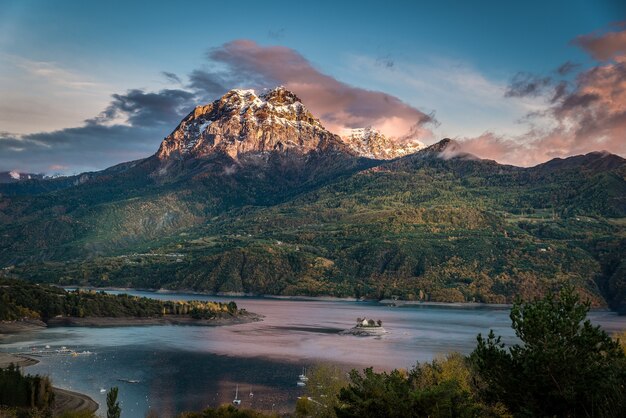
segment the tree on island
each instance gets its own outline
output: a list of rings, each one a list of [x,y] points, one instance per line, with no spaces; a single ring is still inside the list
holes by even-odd
[[[482,393],[487,402],[502,402],[515,416],[610,417],[626,417],[626,356],[620,345],[598,326],[593,326],[586,317],[590,307],[589,303],[583,302],[571,287],[567,287],[557,296],[549,294],[543,299],[527,303],[515,303],[510,314],[513,329],[522,343],[506,347],[492,330],[486,338],[478,335],[478,345],[471,357],[484,384]]]
[[[107,418],[120,418],[121,414],[121,408],[117,400],[118,394],[118,387],[112,387],[107,394],[106,403],[107,401]]]

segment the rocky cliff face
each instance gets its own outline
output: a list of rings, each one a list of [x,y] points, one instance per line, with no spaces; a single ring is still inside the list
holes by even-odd
[[[276,152],[287,153],[293,155],[305,155],[313,151],[339,151],[345,154],[375,159],[391,159],[414,153],[424,148],[424,144],[416,140],[394,141],[373,128],[354,129],[347,132],[341,137],[326,130],[319,120],[313,116],[296,95],[283,87],[279,87],[258,96],[254,90],[232,90],[219,99],[208,105],[196,107],[162,143],[156,155],[161,160],[170,161],[204,157],[217,152],[223,153],[236,160]]]
[[[231,90],[221,98],[208,105],[196,107],[162,143],[156,155],[160,160],[197,158],[221,151],[236,160],[248,154],[270,153],[274,151],[302,154],[306,154],[312,151],[336,150],[351,153],[338,136],[326,130],[319,121],[307,109],[296,95],[280,86],[258,97],[253,90]]]
[[[349,147],[352,151],[361,156],[376,159],[392,159],[417,152],[426,146],[418,140],[408,140],[400,142],[388,138],[377,130],[367,126],[367,128],[353,129],[343,133],[342,139]]]

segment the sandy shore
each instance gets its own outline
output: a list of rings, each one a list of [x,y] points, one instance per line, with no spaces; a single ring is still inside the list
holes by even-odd
[[[213,319],[197,319],[181,316],[167,316],[150,318],[128,317],[88,317],[84,318],[68,317],[59,317],[48,320],[48,327],[64,326],[89,327],[113,327],[136,326],[161,325],[178,325],[201,326],[217,326],[232,325],[260,321],[262,316],[250,313],[245,313],[234,317],[229,316]]]
[[[34,359],[24,356],[15,355],[7,353],[0,352],[0,368],[5,368],[12,364],[17,365],[21,367],[25,367],[39,363]]]
[[[54,416],[60,415],[64,412],[70,411],[75,412],[87,411],[92,413],[98,411],[99,405],[93,399],[86,395],[68,390],[54,387],[53,391],[55,395],[55,407],[53,411]]]
[[[27,320],[23,321],[0,321],[0,341],[13,334],[21,333],[26,332],[31,332],[40,330],[46,327],[46,325],[44,322],[36,320]]]

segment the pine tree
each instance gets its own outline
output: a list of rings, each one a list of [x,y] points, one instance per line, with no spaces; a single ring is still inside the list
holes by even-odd
[[[107,395],[107,418],[120,418],[121,414],[121,408],[117,400],[118,392],[118,387],[112,387],[109,391]]]

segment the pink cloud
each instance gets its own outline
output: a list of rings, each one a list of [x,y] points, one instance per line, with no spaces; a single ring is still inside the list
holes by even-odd
[[[52,165],[51,165],[47,168],[51,171],[63,171],[68,169],[69,168],[67,165],[54,164]]]
[[[426,114],[395,97],[385,93],[351,86],[319,71],[305,58],[295,50],[280,46],[262,46],[251,40],[235,40],[209,52],[209,56],[211,60],[223,63],[240,76],[242,82],[265,87],[272,87],[280,84],[297,94],[312,113],[319,117],[328,129],[339,134],[343,129],[373,126],[389,136],[400,137],[410,132],[414,137],[423,138],[430,137],[431,131],[425,126],[434,120],[433,116]]]
[[[553,85],[553,91],[546,94],[549,108],[541,114],[551,119],[552,127],[548,129],[534,128],[519,138],[507,138],[488,132],[478,137],[470,138],[459,138],[462,150],[484,158],[493,159],[502,163],[525,166],[535,165],[556,157],[563,157],[597,151],[606,151],[626,157],[626,30],[601,36],[587,35],[576,38],[576,42],[599,58],[605,59],[610,56],[611,61],[591,68],[578,74],[573,84],[567,88],[568,83],[564,81]]]
[[[626,53],[626,30],[622,31],[616,32],[610,32],[603,34],[592,33],[592,34],[581,35],[574,39],[573,43],[581,47],[594,57],[595,59],[604,61],[613,58],[613,56]]]

